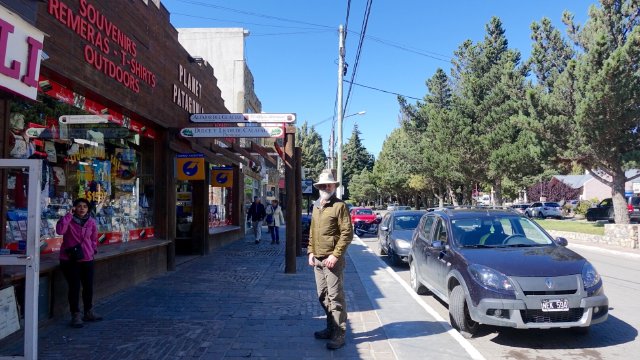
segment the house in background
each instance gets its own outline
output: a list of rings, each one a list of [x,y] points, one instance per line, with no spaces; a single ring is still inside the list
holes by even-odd
[[[587,173],[582,175],[556,175],[552,177],[575,189],[581,189],[579,200],[590,200],[595,198],[599,200],[612,197],[612,188]],[[640,177],[631,181],[625,182],[625,194],[630,195],[640,193]],[[624,172],[627,178],[640,173],[640,169],[631,169]],[[611,179],[605,176],[609,180]]]

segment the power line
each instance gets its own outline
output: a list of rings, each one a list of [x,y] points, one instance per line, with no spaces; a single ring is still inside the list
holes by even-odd
[[[391,94],[399,96],[402,96],[406,98],[418,100],[424,100],[419,98],[400,94],[395,92],[390,91],[381,89],[374,87],[361,84],[353,82],[351,82],[347,80],[342,81],[347,82],[353,85],[354,85],[385,93]]]
[[[220,10],[238,13],[253,16],[281,21],[290,22],[319,27],[330,29],[332,29],[332,27],[320,24],[318,24],[297,20],[268,15],[253,12],[242,10],[235,9],[213,4],[204,3],[199,1],[185,0],[175,0],[184,3],[206,7],[215,8]]]
[[[420,49],[396,42],[365,34],[365,38],[397,49],[444,62],[450,62],[451,57],[437,53]],[[258,13],[239,10],[196,1],[184,0],[175,0],[185,3],[224,10],[251,16],[263,18],[273,19],[285,22],[289,22],[305,24],[334,30],[334,28],[326,25],[311,23],[290,19],[272,16]],[[306,30],[311,30],[315,28],[262,24],[256,23],[206,17],[181,13],[171,12],[171,15],[176,15],[226,22],[268,27],[297,29]],[[345,39],[347,33],[350,32],[360,36],[361,33],[354,31],[345,31]],[[350,10],[350,0],[348,6],[348,13]]]
[[[363,45],[366,32],[368,25],[369,17],[371,12],[372,0],[367,0],[367,2],[361,28],[360,37],[357,49],[353,68],[351,78],[349,89],[348,89],[345,103],[343,109],[343,113],[347,110],[351,94],[352,94],[353,87],[351,84],[355,81]]]

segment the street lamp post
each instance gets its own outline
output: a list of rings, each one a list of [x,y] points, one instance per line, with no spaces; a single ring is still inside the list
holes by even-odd
[[[344,187],[342,182],[343,178],[343,137],[342,132],[343,124],[343,120],[349,117],[357,115],[362,115],[367,112],[363,110],[363,111],[338,118],[338,150],[336,155],[337,159],[337,179],[340,183],[340,187],[336,190],[336,194],[338,198],[342,199],[344,192]]]

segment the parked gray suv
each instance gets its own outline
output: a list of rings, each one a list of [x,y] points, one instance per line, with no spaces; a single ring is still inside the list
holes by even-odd
[[[567,240],[562,238],[554,239],[533,221],[510,210],[460,208],[456,209],[437,209],[424,215],[414,232],[409,257],[411,287],[419,294],[426,294],[428,290],[449,304],[450,323],[466,337],[472,336],[482,324],[519,328],[573,328],[582,334],[588,331],[590,325],[606,321],[608,314],[608,300],[604,293],[602,280],[593,266],[581,256],[566,248]]]

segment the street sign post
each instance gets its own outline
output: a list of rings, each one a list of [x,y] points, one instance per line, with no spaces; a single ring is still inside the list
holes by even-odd
[[[247,113],[243,114],[237,113],[228,114],[222,113],[211,113],[209,114],[193,114],[189,117],[191,122],[206,123],[243,123],[247,122],[256,123],[294,123],[296,120],[296,115],[292,113]]]
[[[244,127],[193,127],[181,129],[180,133],[183,137],[196,138],[194,137],[205,138],[283,138],[285,133],[283,127],[271,126],[248,126]]]
[[[313,192],[313,180],[311,179],[306,179],[302,181],[302,193],[305,194],[312,194]]]

